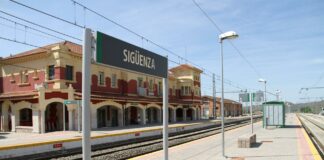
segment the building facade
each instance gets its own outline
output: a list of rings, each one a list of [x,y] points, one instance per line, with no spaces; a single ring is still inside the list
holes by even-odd
[[[231,116],[232,117],[241,116],[242,114],[242,104],[238,102],[228,99],[224,99],[224,116],[227,117]],[[210,118],[214,117],[214,113],[213,102],[213,97],[209,96],[202,96],[202,104],[203,102],[202,109],[202,116],[205,118]],[[216,117],[220,117],[221,115],[221,98],[217,97],[216,98],[216,107],[215,109],[216,113]]]
[[[80,45],[65,41],[25,52],[1,59],[0,92],[1,114],[0,123],[1,131],[26,132],[42,133],[63,130],[64,125],[66,130],[76,130],[78,125],[78,108],[76,104],[70,104],[64,105],[64,100],[81,100],[82,94],[82,48]],[[158,123],[162,123],[162,79],[137,73],[131,72],[93,63],[91,66],[91,128],[95,129],[107,127],[121,127],[127,125],[142,125]],[[170,122],[186,121],[200,119],[201,106],[200,83],[200,75],[202,71],[190,65],[182,64],[169,70],[169,107],[168,109]]]

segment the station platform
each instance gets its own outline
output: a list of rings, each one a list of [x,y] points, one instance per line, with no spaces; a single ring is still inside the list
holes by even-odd
[[[295,114],[286,114],[286,128],[273,128],[275,127],[262,128],[262,122],[255,123],[254,128],[254,133],[256,133],[257,143],[251,148],[238,148],[238,136],[247,135],[251,133],[251,127],[250,125],[231,130],[225,132],[225,157],[222,156],[222,145],[221,134],[219,134],[173,147],[169,148],[169,159],[174,160],[213,160],[215,159],[220,160],[224,159],[231,160],[322,160],[314,145],[308,136],[297,117]],[[158,160],[163,159],[163,151],[158,151],[152,153],[133,158],[131,160]]]
[[[316,142],[317,146],[322,153],[324,154],[324,116],[313,114],[298,114],[298,117],[301,122],[306,130],[309,132],[312,137],[312,139]]]
[[[1,132],[0,135],[0,158],[8,158],[25,155],[32,154],[61,150],[74,148],[81,147],[82,134],[77,131],[58,131],[43,134],[27,133]],[[121,141],[126,140],[146,137],[158,135],[162,135],[162,127],[160,123],[155,125],[147,125],[143,126],[139,125],[133,126],[111,128],[103,128],[99,130],[91,131],[91,141],[92,145]],[[176,123],[169,125],[169,132],[172,133],[182,131],[184,131],[206,127],[220,123],[220,120],[200,120],[198,121],[192,121]],[[249,117],[234,117],[232,118],[227,118],[226,120],[227,122],[245,119],[249,119]]]

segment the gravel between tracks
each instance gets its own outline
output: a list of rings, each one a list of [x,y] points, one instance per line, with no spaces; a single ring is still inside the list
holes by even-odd
[[[132,144],[126,145],[128,146],[123,146],[105,149],[94,151],[92,153],[92,159],[97,160],[115,159],[117,160],[121,159],[125,159],[141,155],[156,151],[162,149],[162,141],[163,140],[159,139],[158,140],[154,140]],[[219,133],[220,133],[219,127],[217,127],[213,129],[206,130],[206,132],[201,131],[197,131],[197,133],[190,133],[182,135],[174,136],[170,137],[169,140],[169,146],[173,146],[181,144],[206,137]],[[65,157],[55,158],[58,160],[71,160],[82,159],[82,154],[75,154],[77,155],[73,155]],[[242,123],[234,125],[229,125],[224,129],[228,130],[240,127],[248,124],[250,122],[242,122]]]

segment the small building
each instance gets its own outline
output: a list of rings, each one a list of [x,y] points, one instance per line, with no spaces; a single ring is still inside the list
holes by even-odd
[[[272,126],[284,127],[285,125],[285,104],[284,102],[276,101],[269,101],[271,102],[267,102],[263,103],[262,107],[263,109],[263,127]]]
[[[241,116],[242,114],[242,104],[233,100],[228,99],[224,99],[224,116],[227,117],[231,116],[232,117]],[[202,116],[211,118],[214,117],[213,101],[213,97],[211,96],[202,96]],[[216,109],[215,107],[216,114],[215,112],[217,118],[221,116],[221,99],[220,97],[216,97]]]

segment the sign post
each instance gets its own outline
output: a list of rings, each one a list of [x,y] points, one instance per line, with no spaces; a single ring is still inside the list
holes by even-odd
[[[168,160],[168,97],[168,67],[167,58],[126,42],[100,32],[96,32],[96,53],[94,54],[94,58],[96,62],[101,64],[115,67],[121,69],[135,72],[162,78],[163,84],[163,154],[164,160]]]
[[[168,160],[168,118],[169,120],[168,115],[168,78],[163,78],[163,146],[164,160]]]
[[[65,113],[66,115],[65,110],[66,105],[63,105],[62,109],[63,107],[63,131],[66,131],[66,116]]]
[[[77,106],[78,122],[78,131],[80,134],[81,130],[81,118],[80,105],[81,107],[80,101],[78,101]]]
[[[80,119],[81,121],[80,116],[81,118],[80,110],[80,106],[81,100],[64,100],[64,106],[67,105],[72,104],[76,104],[77,106],[77,112],[78,118],[77,116],[78,120],[78,132],[80,132],[80,126],[81,124]],[[64,117],[63,121],[64,120],[65,123],[65,117],[66,116],[62,116]],[[65,114],[63,111],[64,115],[65,115]]]
[[[82,125],[83,129],[82,136],[82,147],[83,159],[86,160],[90,160],[91,158],[91,148],[90,135],[91,131],[90,124],[90,98],[91,90],[90,85],[91,87],[90,79],[91,75],[90,72],[91,72],[90,68],[91,64],[92,40],[92,36],[91,31],[89,28],[85,28],[84,33],[83,47],[82,49],[83,53],[82,62],[82,105],[83,109],[82,110]]]
[[[253,113],[252,100],[252,95],[254,95],[254,93],[250,92],[250,97],[249,95],[250,103],[250,108],[251,122],[251,131],[253,135]]]

